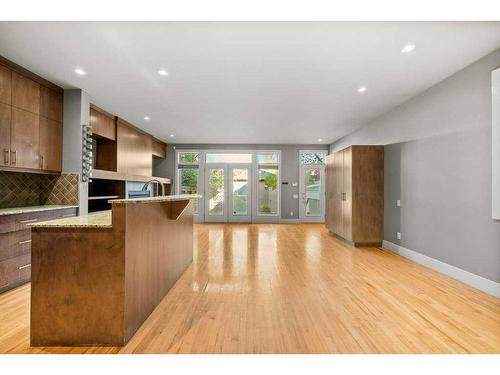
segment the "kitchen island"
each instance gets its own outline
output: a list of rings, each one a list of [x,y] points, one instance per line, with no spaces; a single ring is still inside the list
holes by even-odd
[[[32,225],[31,343],[34,346],[125,345],[191,263],[193,255],[193,219],[192,200],[202,196],[196,195],[172,195],[151,198],[111,200],[112,210],[76,217],[37,223]]]

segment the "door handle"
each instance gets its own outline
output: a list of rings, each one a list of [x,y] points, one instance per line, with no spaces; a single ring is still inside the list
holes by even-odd
[[[40,166],[42,170],[44,166],[44,156],[42,155],[40,155],[40,163],[41,165]]]
[[[9,164],[9,155],[10,153],[8,149],[4,149],[4,164]]]

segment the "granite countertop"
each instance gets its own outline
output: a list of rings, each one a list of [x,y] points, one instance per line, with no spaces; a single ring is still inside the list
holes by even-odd
[[[117,199],[109,200],[110,203],[144,203],[157,202],[176,201],[193,199],[202,198],[202,195],[196,194],[181,194],[179,195],[171,195],[152,197],[145,198],[127,199]]]
[[[38,206],[19,207],[9,208],[4,208],[0,209],[0,215],[10,215],[28,213],[46,211],[63,209],[72,208],[77,208],[80,206],[74,205],[42,205]]]
[[[112,210],[107,210],[88,214],[88,215],[70,217],[66,218],[49,220],[50,221],[38,222],[29,225],[30,227],[35,228],[112,228]]]

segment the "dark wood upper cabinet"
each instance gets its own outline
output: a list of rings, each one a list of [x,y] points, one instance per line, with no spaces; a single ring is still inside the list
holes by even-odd
[[[32,113],[39,114],[40,110],[40,84],[19,74],[15,72],[12,72],[12,106]]]
[[[62,93],[59,93],[44,86],[41,86],[40,91],[40,115],[48,119],[59,122],[63,123],[63,97]]]
[[[0,65],[0,103],[11,104],[12,90],[12,74],[11,70],[4,66]]]
[[[152,176],[152,139],[150,135],[146,134],[127,124],[124,120],[118,119],[117,128],[117,169],[119,173],[131,175],[146,176]]]
[[[164,159],[166,158],[166,144],[155,139],[153,139],[152,142],[152,155],[157,158]]]
[[[90,108],[90,123],[92,127],[92,133],[97,136],[105,138],[111,140],[116,140],[116,125],[115,118],[104,113],[94,108]]]
[[[42,170],[57,172],[61,172],[62,166],[62,123],[42,117],[40,117],[39,130],[40,160],[40,166]]]
[[[12,107],[11,143],[11,154],[10,163],[12,167],[35,169],[40,169],[39,140],[39,115],[20,109]]]
[[[10,165],[10,148],[11,126],[11,106],[6,104],[0,103],[0,158],[0,165]]]

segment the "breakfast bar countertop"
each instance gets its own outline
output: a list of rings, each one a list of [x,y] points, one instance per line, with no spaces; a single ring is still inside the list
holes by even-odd
[[[80,216],[76,216],[65,218],[39,222],[28,225],[33,228],[112,228],[112,210],[105,210],[107,211],[102,211],[91,213],[87,215]]]
[[[63,209],[74,208],[78,208],[78,205],[41,205],[37,206],[16,207],[8,208],[0,208],[0,216],[5,215],[12,215],[29,213],[36,212],[56,210]]]
[[[196,194],[180,194],[176,195],[170,195],[151,197],[144,198],[126,199],[117,199],[109,200],[110,203],[141,203],[158,202],[177,201],[202,198],[202,195]]]

